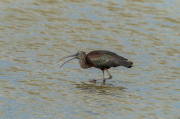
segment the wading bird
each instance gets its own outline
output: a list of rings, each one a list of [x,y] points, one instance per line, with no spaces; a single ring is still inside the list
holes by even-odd
[[[131,68],[133,65],[133,63],[127,59],[112,52],[104,50],[95,50],[97,51],[92,51],[86,55],[86,53],[82,51],[80,51],[73,55],[68,56],[61,59],[56,63],[60,62],[59,61],[69,57],[73,57],[74,58],[70,59],[62,64],[60,67],[60,68],[66,63],[71,60],[76,59],[80,60],[79,61],[79,65],[80,63],[81,68],[86,69],[92,67],[98,68],[102,70],[103,74],[103,78],[100,78],[91,80],[91,82],[95,82],[100,79],[103,79],[104,84],[106,80],[107,79],[111,79],[112,77],[107,69],[111,68],[112,67],[123,66],[129,68]],[[109,77],[107,78],[105,78],[104,73],[105,69],[109,75]]]

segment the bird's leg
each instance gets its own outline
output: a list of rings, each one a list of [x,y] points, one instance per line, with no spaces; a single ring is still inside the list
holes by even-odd
[[[103,74],[103,78],[94,79],[89,82],[94,82],[94,83],[98,80],[103,79],[104,81],[104,70],[102,70]]]
[[[107,69],[106,70],[109,75],[109,79],[113,78],[112,77]]]
[[[103,71],[103,82],[104,84],[106,80],[104,74],[104,69]]]
[[[112,77],[107,69],[105,69],[109,75],[109,77],[108,78],[105,78],[104,74],[104,70],[102,70],[103,74],[103,78],[94,79],[89,82],[96,82],[98,80],[103,79],[103,82],[104,84],[106,79],[110,79],[112,78]]]
[[[104,74],[103,72],[103,76],[104,80],[103,78],[103,83],[105,83],[106,79],[111,79],[112,77],[107,69],[106,70],[109,75],[109,78],[104,78]]]

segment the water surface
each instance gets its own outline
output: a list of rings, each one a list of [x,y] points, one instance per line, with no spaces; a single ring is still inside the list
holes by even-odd
[[[180,118],[180,73],[180,35],[179,31],[180,25],[180,11],[179,6],[180,2],[177,0],[153,0],[149,1],[139,0],[99,0],[95,1],[79,0],[68,0],[64,1],[60,0],[25,0],[21,1],[17,0],[4,0],[0,2],[0,66],[0,112],[1,118],[78,118],[120,118],[124,119],[135,118],[170,118],[176,119]],[[93,50],[98,50],[100,49],[109,50],[127,58],[134,63],[134,67],[130,69],[123,67],[112,68],[108,71],[112,74],[113,79],[107,80],[105,86],[100,79],[96,84],[88,82],[90,79],[102,77],[102,72],[98,69],[94,68],[86,69],[81,69],[77,60],[73,60],[60,69],[56,62],[64,56],[76,53],[78,51],[83,51],[87,53]]]

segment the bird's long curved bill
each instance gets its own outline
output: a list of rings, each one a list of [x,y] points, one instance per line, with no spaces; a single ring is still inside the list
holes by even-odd
[[[75,59],[75,57],[73,56],[76,56],[76,54],[72,55],[71,55],[63,58],[58,61],[57,63],[59,63],[59,61],[60,61],[66,58],[73,57],[74,57],[74,58],[68,60],[61,65],[60,68],[66,63],[70,61],[71,60]],[[58,65],[59,65],[60,64],[58,64]]]

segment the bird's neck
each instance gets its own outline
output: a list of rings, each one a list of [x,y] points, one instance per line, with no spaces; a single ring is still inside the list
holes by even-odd
[[[79,63],[81,67],[81,68],[86,69],[91,67],[93,66],[89,65],[86,59],[86,54],[84,52],[84,56],[83,54],[79,60]]]

